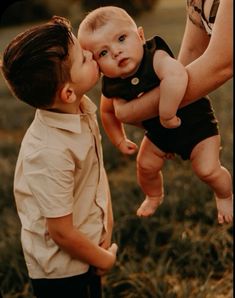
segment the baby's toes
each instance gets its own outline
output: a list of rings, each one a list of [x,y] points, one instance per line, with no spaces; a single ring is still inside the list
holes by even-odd
[[[219,224],[223,224],[224,222],[224,218],[222,214],[218,213],[218,222]]]

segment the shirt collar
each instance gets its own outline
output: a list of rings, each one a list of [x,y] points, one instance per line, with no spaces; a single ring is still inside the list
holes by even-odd
[[[59,113],[46,110],[38,109],[37,109],[36,113],[36,117],[37,117],[43,122],[47,124],[48,126],[70,131],[76,133],[81,133],[81,116],[87,115],[90,114],[95,114],[97,110],[96,106],[88,97],[84,96],[81,101],[80,105],[80,109],[84,112],[79,114],[75,114]]]

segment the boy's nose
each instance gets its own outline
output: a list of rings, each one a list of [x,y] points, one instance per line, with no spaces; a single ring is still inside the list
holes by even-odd
[[[93,53],[87,50],[84,50],[85,55],[88,60],[92,60],[93,58]]]

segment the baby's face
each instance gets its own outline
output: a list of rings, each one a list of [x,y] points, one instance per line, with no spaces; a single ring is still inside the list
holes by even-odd
[[[94,31],[88,34],[80,34],[78,37],[82,47],[92,52],[94,57],[98,64],[102,73],[108,77],[113,78],[120,77],[125,78],[135,73],[138,68],[143,56],[143,50],[144,38],[142,28],[137,29],[135,26],[118,22],[114,20],[115,21],[110,22]]]

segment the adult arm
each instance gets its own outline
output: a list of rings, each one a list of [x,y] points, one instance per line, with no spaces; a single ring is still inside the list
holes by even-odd
[[[195,25],[187,18],[185,30],[181,47],[178,58],[181,63],[185,65],[189,79],[187,89],[180,107],[184,106],[195,101],[213,91],[223,84],[232,77],[232,61],[233,53],[232,40],[233,32],[232,21],[233,4],[232,0],[221,0],[210,40],[204,30]],[[129,102],[119,99],[114,99],[114,104],[116,115],[122,122],[127,123],[139,122],[158,115],[158,106],[160,93],[159,86],[145,94],[141,97]],[[130,109],[133,113],[127,113]]]
[[[233,4],[232,0],[221,0],[210,39],[206,35],[204,30],[196,26],[187,17],[186,27],[178,59],[186,66],[189,78],[189,83],[184,98],[184,104],[187,104],[213,91],[230,79],[233,75],[232,67],[233,67],[232,59],[233,55],[233,31],[233,17],[232,19]],[[197,46],[201,44],[201,47]]]

